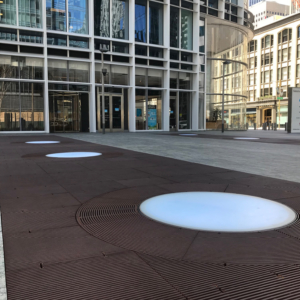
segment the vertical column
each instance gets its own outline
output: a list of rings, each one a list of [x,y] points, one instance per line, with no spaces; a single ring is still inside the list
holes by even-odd
[[[271,123],[277,123],[276,116],[277,118],[277,106],[273,106],[272,108],[271,117]]]
[[[256,97],[258,98],[260,97],[261,85],[261,38],[260,35],[257,39],[257,67],[256,71],[257,77],[256,87],[257,87],[256,93]],[[255,77],[255,74],[254,75]]]
[[[257,127],[258,129],[261,125],[261,109],[258,107],[256,107],[256,121]]]
[[[169,90],[170,84],[169,85],[170,79],[170,73],[169,58],[170,50],[169,52],[170,42],[169,32],[170,28],[169,26],[170,22],[170,2],[171,1],[167,0],[165,1],[166,5],[164,5],[164,13],[163,18],[165,26],[163,26],[163,45],[168,48],[164,50],[164,59],[167,59],[164,63],[164,68],[166,68],[166,71],[164,71],[163,86],[165,88],[163,91],[163,99],[162,114],[163,114],[162,118],[163,118],[162,122],[163,126],[162,125],[162,130],[167,131],[169,131],[170,125],[170,116],[169,112],[170,108],[170,88]]]
[[[130,40],[129,49],[129,54],[131,55],[131,59],[130,57],[132,67],[130,67],[129,80],[130,78],[130,85],[128,91],[128,112],[129,116],[128,121],[129,122],[128,127],[130,132],[134,132],[136,131],[135,112],[135,57],[134,53],[135,51],[134,47],[135,31],[135,0],[129,0],[129,42]]]
[[[43,36],[44,56],[44,128],[45,132],[49,133],[50,131],[49,116],[49,102],[48,81],[48,67],[47,46],[47,31],[46,10],[46,2],[43,2],[42,11],[42,15],[43,23],[42,21],[43,32]]]
[[[95,65],[94,34],[94,16],[93,1],[89,1],[89,7],[88,9],[89,13],[88,17],[89,27],[89,37],[90,35],[89,42],[90,40],[89,47],[90,51],[91,49],[90,57],[91,61],[90,66],[90,80],[91,86],[90,84],[89,103],[89,124],[90,132],[96,132],[97,128],[96,127],[96,98],[97,96],[95,90]]]
[[[275,96],[276,96],[277,78],[278,60],[278,32],[277,30],[274,34],[273,43],[273,68],[272,91],[272,95]]]
[[[192,106],[192,120],[191,129],[194,130],[198,130],[199,128],[199,73],[200,69],[199,52],[199,21],[200,15],[199,11],[200,7],[200,2],[196,2],[198,3],[194,3],[193,24],[193,50],[196,54],[193,54],[193,60],[196,64],[197,65],[193,68],[196,73],[197,74],[193,74],[193,78],[192,87],[194,91],[193,91],[191,96]]]
[[[292,29],[292,39],[293,40],[289,41],[289,45],[292,47],[291,52],[291,59],[292,62],[294,61],[292,58],[296,59],[297,61],[297,46],[298,46],[296,41],[298,41],[297,34],[298,33],[297,28],[299,25],[299,23],[294,23]],[[291,81],[290,87],[295,87],[296,85],[296,69],[297,63],[293,63],[291,65],[291,74],[290,83]],[[288,87],[287,90],[288,92]]]

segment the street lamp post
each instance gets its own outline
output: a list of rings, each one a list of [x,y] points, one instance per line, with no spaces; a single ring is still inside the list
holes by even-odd
[[[101,53],[102,61],[102,133],[105,134],[105,106],[104,89],[104,79],[107,73],[107,69],[104,69],[104,53],[108,52],[107,45],[103,44],[100,44],[100,49],[99,49]]]
[[[230,64],[232,62],[228,61],[223,61],[223,82],[222,97],[222,133],[224,133],[224,98],[225,82],[225,66]]]

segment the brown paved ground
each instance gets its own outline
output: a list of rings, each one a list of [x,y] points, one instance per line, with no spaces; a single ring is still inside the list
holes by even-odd
[[[71,300],[162,299],[265,299],[300,299],[300,227],[298,222],[285,229],[246,234],[214,233],[182,229],[157,223],[142,216],[138,210],[139,203],[149,197],[165,193],[185,191],[219,191],[259,196],[285,203],[296,210],[300,211],[300,184],[150,155],[50,135],[34,136],[0,136],[0,202],[2,215],[8,300],[55,300]],[[62,159],[46,158],[45,154],[67,151],[92,151],[104,153],[101,157],[78,159]],[[62,144],[44,145],[33,145],[23,144],[29,140],[60,140]]]

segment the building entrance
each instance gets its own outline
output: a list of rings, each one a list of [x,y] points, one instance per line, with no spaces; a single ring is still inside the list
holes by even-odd
[[[267,123],[271,123],[272,117],[272,110],[270,109],[266,109],[264,112],[264,122]]]
[[[50,132],[74,132],[87,131],[89,130],[88,125],[89,122],[88,117],[88,94],[77,93],[69,92],[49,92],[49,110]],[[85,98],[86,101],[81,101]]]
[[[117,131],[123,131],[124,129],[124,106],[123,95],[108,94],[104,95],[105,115],[105,127],[106,129],[112,131],[110,132]],[[102,96],[103,95],[99,94],[98,95],[97,107],[101,109],[97,109],[97,117],[98,131],[102,131]]]

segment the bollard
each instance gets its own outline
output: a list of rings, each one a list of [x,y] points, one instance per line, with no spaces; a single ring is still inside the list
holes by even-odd
[[[287,131],[287,121],[285,124],[285,131]]]
[[[274,123],[271,123],[271,130],[274,130]]]
[[[256,130],[256,123],[254,123],[254,130]]]
[[[268,124],[267,127],[268,125],[268,130],[270,130],[270,123],[268,123]]]
[[[247,124],[246,122],[246,130],[248,130],[249,126],[248,122]]]
[[[274,125],[274,130],[277,131],[277,123],[274,123],[275,127]]]

